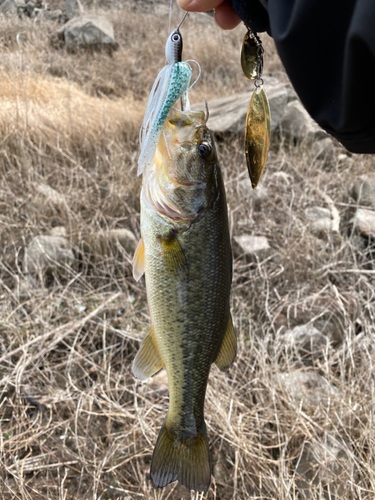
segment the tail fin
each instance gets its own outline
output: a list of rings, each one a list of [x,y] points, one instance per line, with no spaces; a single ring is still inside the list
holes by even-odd
[[[154,488],[161,488],[177,480],[188,489],[198,491],[207,491],[210,485],[211,479],[210,462],[206,428],[205,422],[195,438],[182,442],[170,433],[164,423],[161,429],[153,454],[151,464],[151,477]]]

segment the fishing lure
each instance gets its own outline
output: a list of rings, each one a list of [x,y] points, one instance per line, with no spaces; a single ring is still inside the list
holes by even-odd
[[[191,87],[189,87],[192,74],[191,66],[187,62],[181,62],[183,43],[181,34],[179,29],[185,18],[187,13],[186,13],[179,25],[169,36],[166,44],[165,51],[166,59],[168,64],[160,71],[154,83],[150,93],[144,119],[140,131],[139,138],[141,150],[138,162],[138,175],[142,174],[146,166],[152,163],[163,126],[169,112],[174,103],[183,96],[185,96],[185,101],[188,102],[187,93]]]
[[[265,166],[269,147],[270,135],[270,112],[268,100],[263,87],[262,70],[263,72],[263,56],[264,50],[260,39],[257,34],[248,29],[243,42],[241,53],[241,63],[242,69],[246,77],[254,81],[256,88],[252,96],[250,101],[246,118],[245,133],[245,148],[248,171],[253,189],[255,189],[261,179]]]

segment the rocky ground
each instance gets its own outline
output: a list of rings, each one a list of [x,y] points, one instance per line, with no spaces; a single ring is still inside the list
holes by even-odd
[[[164,61],[164,44],[168,29],[169,3],[147,1],[25,2],[6,0],[0,3],[0,132],[0,495],[3,499],[176,499],[197,497],[176,484],[156,493],[151,487],[148,473],[152,450],[168,405],[167,377],[163,371],[145,384],[135,381],[129,368],[149,323],[144,281],[137,285],[131,275],[131,260],[139,235],[139,180],[136,176],[137,138],[149,90]],[[210,112],[209,127],[214,131],[226,185],[234,259],[232,313],[240,350],[233,366],[225,375],[213,367],[207,392],[206,413],[214,478],[206,499],[373,499],[375,495],[374,396],[374,296],[375,180],[373,156],[353,155],[328,136],[307,115],[289,83],[270,39],[265,36],[265,86],[271,104],[271,146],[264,177],[255,191],[250,188],[243,148],[243,124],[252,87],[240,70],[239,51],[244,31],[242,26],[230,33],[220,32],[209,15],[190,15],[184,26],[184,55],[199,61],[203,74],[189,97],[198,108],[207,96]],[[171,22],[176,24],[182,15],[175,7]]]

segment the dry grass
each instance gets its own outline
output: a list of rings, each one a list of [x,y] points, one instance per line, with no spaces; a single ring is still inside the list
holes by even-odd
[[[35,234],[48,234],[54,226],[65,226],[72,240],[108,228],[128,227],[139,236],[138,200],[140,181],[136,178],[137,130],[149,87],[162,62],[167,17],[149,11],[114,10],[116,3],[104,3],[114,23],[121,49],[111,57],[106,54],[68,54],[54,43],[54,24],[1,19],[0,129],[2,139],[0,153],[0,496],[4,499],[180,499],[191,495],[175,484],[157,492],[151,488],[148,473],[152,450],[169,402],[164,373],[144,384],[135,381],[130,371],[131,362],[149,322],[143,281],[137,288],[131,276],[130,255],[107,255],[93,262],[81,255],[78,268],[61,273],[44,284],[25,276],[22,265],[25,246]],[[334,159],[328,167],[310,159],[308,146],[274,141],[263,183],[269,195],[259,202],[251,196],[240,137],[218,138],[218,151],[226,183],[232,234],[267,235],[274,253],[267,258],[252,263],[236,253],[232,299],[232,312],[239,341],[239,355],[227,375],[213,368],[207,393],[206,412],[215,480],[205,498],[214,499],[371,499],[375,497],[374,386],[374,293],[373,248],[370,241],[361,248],[349,228],[354,205],[348,193],[354,178],[372,169],[374,157],[357,156],[344,162],[337,157],[343,151],[338,145]],[[238,53],[243,30],[221,34],[209,19],[191,17],[184,28],[185,56],[197,59],[202,67],[202,80],[191,95],[195,101],[249,88],[248,82],[240,72]],[[319,455],[326,477],[304,491],[298,490],[296,470],[303,450],[322,441],[334,442],[340,449],[340,466],[328,468],[330,457]],[[324,377],[334,389],[317,405],[292,395],[283,382],[283,376],[296,370],[309,370]],[[307,355],[285,344],[284,329],[311,322],[332,339],[326,347]],[[340,217],[340,236],[318,239],[309,232],[303,213],[306,206],[335,206]],[[49,203],[39,196],[37,188],[43,182],[66,197],[66,208]],[[268,39],[269,71],[280,77],[281,67]],[[15,38],[22,31],[21,50]]]

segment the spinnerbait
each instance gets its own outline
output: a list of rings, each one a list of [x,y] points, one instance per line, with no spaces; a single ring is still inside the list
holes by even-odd
[[[138,175],[142,174],[146,166],[152,163],[163,126],[169,112],[175,102],[184,95],[186,101],[188,101],[187,94],[191,87],[189,87],[192,74],[192,70],[190,66],[187,62],[181,62],[183,44],[181,34],[179,29],[186,16],[186,13],[179,26],[172,32],[168,38],[165,49],[166,59],[168,63],[160,72],[155,81],[151,90],[145,114],[139,136],[141,150],[138,162]]]

